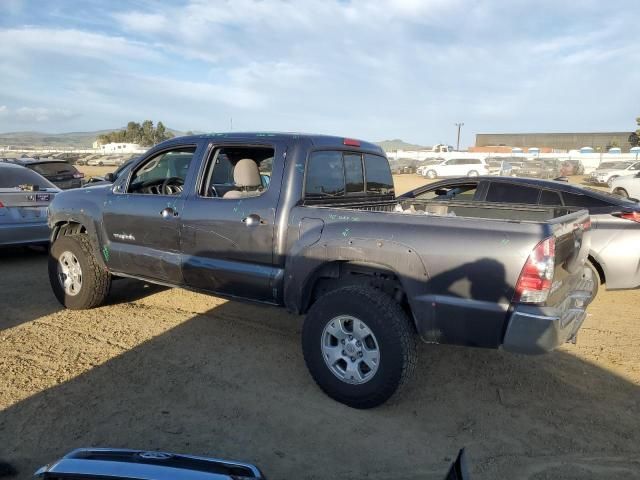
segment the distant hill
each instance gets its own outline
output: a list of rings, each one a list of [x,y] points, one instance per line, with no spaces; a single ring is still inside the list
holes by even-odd
[[[400,139],[395,139],[391,140],[386,140],[378,142],[374,142],[386,151],[403,150],[412,150],[429,149],[430,147],[413,144],[405,142]]]
[[[119,128],[89,132],[74,132],[54,134],[39,132],[14,132],[0,133],[0,145],[10,145],[16,147],[44,147],[48,146],[53,147],[91,148],[93,143],[99,135],[108,133],[117,130],[123,129],[124,127]],[[166,129],[176,136],[182,136],[186,133],[168,128]]]

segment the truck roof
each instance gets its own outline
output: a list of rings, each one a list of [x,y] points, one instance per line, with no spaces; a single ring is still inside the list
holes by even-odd
[[[166,141],[171,142],[176,140],[195,139],[199,140],[203,139],[222,138],[226,140],[241,141],[252,141],[270,139],[277,141],[285,141],[308,140],[315,146],[331,147],[329,146],[341,147],[348,146],[381,153],[384,154],[383,148],[373,143],[349,137],[344,137],[316,134],[289,132],[213,132],[183,137],[179,137]]]

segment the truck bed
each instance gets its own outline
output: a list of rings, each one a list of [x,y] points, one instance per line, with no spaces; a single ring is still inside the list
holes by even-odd
[[[444,216],[501,220],[512,222],[548,222],[578,211],[578,208],[534,206],[530,205],[515,206],[510,204],[431,200],[405,199],[401,200],[389,200],[370,202],[364,202],[360,201],[335,203],[331,202],[310,204],[310,206],[338,209],[406,214]],[[398,211],[399,206],[403,211]]]

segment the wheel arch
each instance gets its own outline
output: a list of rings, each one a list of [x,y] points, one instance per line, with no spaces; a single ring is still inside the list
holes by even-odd
[[[100,251],[100,243],[96,233],[90,223],[72,219],[58,220],[53,226],[51,230],[50,243],[53,244],[60,236],[86,234],[95,253]],[[95,257],[100,265],[105,268],[107,268],[102,255],[96,253]]]
[[[593,253],[589,253],[588,258],[588,260],[595,269],[597,271],[601,285],[604,285],[606,282],[606,277],[604,269],[601,264],[592,254]]]

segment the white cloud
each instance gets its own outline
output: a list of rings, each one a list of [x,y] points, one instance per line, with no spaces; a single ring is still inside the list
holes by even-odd
[[[0,105],[0,116],[4,116],[9,114],[9,111],[7,106],[5,105]]]
[[[53,120],[59,121],[62,120],[67,120],[77,115],[67,109],[53,109],[42,107],[20,107],[15,112],[15,118],[18,122],[25,123],[41,123]]]

